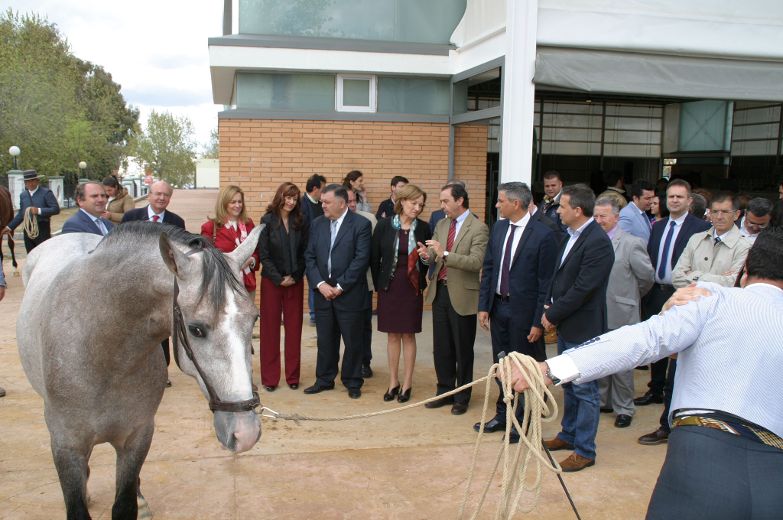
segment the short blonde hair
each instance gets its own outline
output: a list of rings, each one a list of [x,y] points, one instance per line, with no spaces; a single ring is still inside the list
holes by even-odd
[[[408,184],[397,190],[394,210],[397,215],[402,214],[402,202],[405,200],[412,200],[423,196],[425,204],[426,202],[427,194],[420,188],[413,184]]]
[[[243,222],[247,221],[246,206],[244,193],[241,188],[235,185],[228,185],[220,189],[215,207],[215,222],[221,225],[226,223],[228,220],[228,216],[227,207],[233,198],[238,192],[241,196],[243,205],[242,210],[239,216],[239,220]]]

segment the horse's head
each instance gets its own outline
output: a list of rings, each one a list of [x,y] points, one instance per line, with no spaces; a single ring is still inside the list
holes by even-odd
[[[253,409],[258,400],[252,389],[251,343],[253,326],[259,314],[242,283],[241,266],[254,251],[263,225],[252,230],[246,240],[231,253],[224,255],[218,251],[201,243],[189,251],[181,252],[164,233],[160,238],[160,250],[166,265],[175,275],[175,321],[174,325],[175,355],[180,369],[197,380],[214,413],[214,427],[219,441],[231,451],[240,452],[250,449],[260,437],[260,423]]]

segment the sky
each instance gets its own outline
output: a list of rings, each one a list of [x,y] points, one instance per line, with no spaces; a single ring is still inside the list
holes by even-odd
[[[130,2],[119,2],[115,0],[3,0],[0,5],[3,10],[9,8],[21,14],[37,14],[56,26],[70,45],[75,56],[101,66],[111,74],[114,81],[122,86],[121,92],[127,103],[140,109],[140,121],[145,128],[147,117],[152,110],[168,112],[178,116],[187,116],[193,124],[199,151],[208,142],[211,131],[217,127],[217,114],[223,106],[213,104],[209,69],[208,38],[222,35],[223,0],[134,0]]]

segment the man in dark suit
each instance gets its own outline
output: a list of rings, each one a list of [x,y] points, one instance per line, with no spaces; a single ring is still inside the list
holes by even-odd
[[[309,243],[305,253],[306,269],[309,285],[316,289],[315,298],[317,342],[316,382],[304,390],[307,395],[333,389],[338,370],[341,336],[345,346],[341,370],[341,381],[348,390],[349,397],[356,399],[361,396],[362,374],[364,316],[371,303],[367,283],[367,272],[369,265],[371,245],[371,225],[369,220],[348,210],[348,193],[342,185],[332,184],[322,189],[321,198],[324,215],[315,219],[311,226]]]
[[[671,215],[656,222],[653,226],[647,248],[650,259],[655,270],[655,283],[642,301],[642,321],[659,313],[663,305],[675,291],[672,282],[672,272],[691,236],[695,233],[709,229],[710,223],[689,213],[689,207],[692,201],[690,184],[681,178],[670,181],[666,191],[666,203]],[[635,405],[640,406],[663,402],[663,393],[669,359],[665,358],[651,364],[651,378],[649,390],[641,397],[634,400]]]
[[[519,182],[510,182],[499,185],[496,205],[503,220],[498,221],[493,227],[483,263],[478,312],[479,325],[491,331],[493,359],[497,363],[499,353],[516,351],[530,356],[539,361],[545,360],[546,356],[541,319],[556,260],[557,246],[555,234],[543,224],[531,218],[528,208],[533,207],[531,191],[526,184]],[[506,431],[506,408],[502,389],[496,402],[496,416],[484,425],[484,432]],[[512,430],[510,442],[516,442],[519,438],[518,433]],[[523,405],[517,407],[518,417],[521,423]],[[480,428],[480,422],[473,426],[477,432]]]
[[[566,228],[565,224],[561,222],[558,212],[563,186],[562,178],[559,172],[555,170],[549,170],[543,174],[543,186],[545,194],[544,199],[539,203],[539,208],[543,213],[547,217],[557,225],[565,232]]]
[[[103,185],[97,182],[87,182],[77,186],[75,193],[76,202],[80,209],[65,222],[62,228],[62,234],[71,233],[90,233],[105,236],[111,231],[113,224],[101,216],[105,211],[108,198]]]
[[[174,213],[167,210],[173,191],[172,187],[165,181],[156,181],[150,187],[148,198],[149,203],[146,207],[133,209],[125,213],[121,222],[136,221],[149,221],[149,222],[170,224],[185,229],[185,222],[181,217]]]
[[[389,218],[395,215],[394,206],[395,208],[395,195],[397,190],[409,183],[408,179],[402,176],[394,176],[390,182],[390,197],[380,203],[377,211],[375,215],[376,219],[379,220],[383,218]]]
[[[541,321],[547,331],[556,325],[558,332],[558,354],[563,352],[607,331],[606,293],[609,277],[614,261],[614,251],[610,239],[592,217],[595,200],[592,190],[586,185],[578,184],[563,188],[558,210],[562,223],[568,226],[568,239],[563,241],[557,258],[555,271],[547,298],[548,303]],[[595,464],[595,441],[600,413],[600,400],[597,381],[580,385],[564,384],[564,408],[561,431],[554,439],[544,442],[549,450],[574,449],[573,453],[560,463],[563,471],[570,472],[581,470]]]
[[[311,225],[313,220],[318,217],[323,215],[323,211],[320,198],[322,188],[326,185],[327,180],[324,176],[316,173],[309,177],[306,183],[306,188],[305,193],[302,197],[301,206],[302,213],[307,224]],[[310,321],[310,326],[315,326],[314,297],[314,287],[308,287],[308,302]]]
[[[418,252],[422,260],[431,265],[427,275],[428,284],[425,294],[425,303],[432,305],[433,327],[433,348],[434,362],[437,378],[437,395],[443,394],[472,381],[479,292],[479,275],[489,235],[487,226],[469,211],[469,197],[463,184],[452,183],[444,186],[440,193],[440,202],[446,216],[437,224],[431,240],[419,245]],[[455,395],[428,403],[425,407],[434,409],[452,403],[451,413],[456,416],[467,412],[472,390],[468,388]]]
[[[157,181],[150,186],[150,190],[148,198],[148,206],[131,210],[125,213],[121,222],[136,221],[146,221],[154,223],[163,223],[173,225],[185,230],[185,222],[179,215],[167,210],[173,191],[172,187],[165,181]],[[170,356],[169,339],[167,338],[161,344],[167,366],[170,366]],[[171,386],[171,382],[167,379],[167,386]]]
[[[0,237],[6,234],[12,234],[16,227],[23,222],[26,210],[30,208],[31,213],[35,215],[38,226],[38,235],[34,238],[29,237],[25,229],[24,234],[25,249],[29,253],[34,247],[51,237],[50,217],[59,214],[60,208],[55,196],[48,188],[40,186],[40,177],[35,170],[26,170],[23,175],[25,189],[20,195],[20,208],[17,214],[0,233]]]

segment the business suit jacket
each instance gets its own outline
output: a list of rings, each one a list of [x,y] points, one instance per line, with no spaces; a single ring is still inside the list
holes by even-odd
[[[607,288],[607,300],[608,328],[612,330],[628,325],[640,322],[641,299],[650,289],[654,282],[654,270],[646,251],[646,245],[640,238],[627,233],[618,227],[611,240],[614,252],[614,263],[612,267]]]
[[[710,228],[710,223],[694,216],[688,213],[679,232],[677,238],[672,246],[672,254],[670,267],[672,272],[688,241],[693,234],[701,231],[705,231]],[[648,243],[647,248],[653,268],[657,271],[658,267],[657,262],[662,238],[668,231],[670,217],[666,217],[654,223]]]
[[[448,292],[452,307],[461,316],[473,315],[477,313],[480,287],[479,276],[487,245],[489,233],[487,226],[470,212],[465,219],[455,239],[447,260],[448,274]],[[437,280],[439,271],[444,265],[442,256],[434,260],[434,264],[428,271],[428,286],[425,292],[425,302],[431,305],[435,298],[438,288]],[[433,234],[433,240],[437,241],[445,248],[452,219],[447,217],[439,221]],[[435,257],[434,250],[429,249],[430,263]]]
[[[124,214],[121,222],[136,221],[150,221],[148,217],[148,206],[131,210]],[[163,222],[165,224],[170,224],[185,230],[185,222],[181,217],[167,209],[164,213]]]
[[[38,222],[49,222],[51,216],[59,214],[60,208],[55,196],[47,187],[39,186],[35,193],[31,196],[29,191],[25,189],[20,194],[20,208],[16,215],[7,225],[12,231],[22,222],[25,212],[28,207],[36,207],[40,209],[39,213],[36,217]]]
[[[720,243],[714,244],[713,228],[692,235],[676,264],[672,274],[672,282],[675,288],[685,287],[696,281],[711,282],[727,287],[733,287],[740,271],[743,267],[751,244],[742,236],[736,226],[732,226]]]
[[[278,216],[272,213],[268,213],[261,219],[261,223],[266,225],[260,234],[256,251],[262,267],[261,276],[267,278],[277,286],[281,284],[285,275],[291,275],[296,282],[302,280],[305,270],[304,254],[306,249],[309,237],[309,225],[303,218],[302,229],[295,229],[291,218],[289,218],[289,230],[287,234],[285,227]],[[288,257],[292,260],[293,272],[288,273],[286,267]]]
[[[566,235],[561,226],[556,223],[551,219],[541,210],[537,210],[531,217],[531,221],[536,221],[542,224],[552,231],[553,231],[554,235],[557,245],[559,245],[561,240],[563,240]]]
[[[91,217],[84,211],[80,210],[66,220],[61,231],[62,234],[71,233],[90,233],[102,236],[103,235],[99,228]],[[112,231],[113,225],[108,219],[100,218],[109,233]]]
[[[394,248],[395,238],[398,234],[398,230],[393,227],[388,217],[379,221],[373,234],[371,260],[371,267],[374,286],[380,291],[388,288],[396,267],[393,263],[395,252]],[[423,243],[432,237],[428,223],[416,218],[416,226],[414,234],[415,241]],[[418,263],[419,273],[419,285],[421,291],[426,287],[426,277],[428,266],[419,259]]]
[[[332,301],[328,301],[315,289],[315,309],[333,307],[339,311],[358,311],[366,309],[370,304],[368,292],[366,273],[369,266],[371,245],[371,225],[369,220],[348,210],[337,234],[332,250],[331,259],[332,269],[330,278],[327,264],[330,250],[330,220],[324,216],[318,217],[312,222],[308,245],[305,252],[306,273],[310,287],[316,288],[323,281],[333,286],[339,285],[344,293]]]
[[[609,277],[614,261],[614,251],[610,240],[601,227],[593,221],[582,231],[565,260],[561,263],[567,240],[562,241],[557,258],[555,272],[546,301],[552,302],[545,312],[548,320],[558,328],[558,335],[568,342],[580,343],[606,332],[607,328],[606,291]]]
[[[645,213],[641,212],[642,211],[632,202],[620,210],[619,227],[625,232],[642,239],[646,245],[649,240],[651,231],[651,225],[649,219]]]
[[[560,198],[561,194],[558,194],[552,202],[548,204],[543,200],[539,203],[538,207],[541,213],[542,213],[559,227],[561,231],[565,232],[568,226],[563,225],[559,215],[557,211],[560,205]]]

